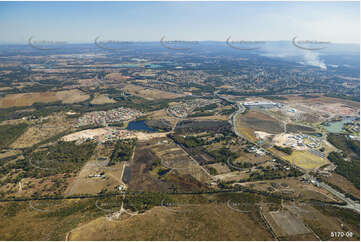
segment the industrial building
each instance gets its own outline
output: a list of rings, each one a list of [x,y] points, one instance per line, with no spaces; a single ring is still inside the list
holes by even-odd
[[[259,101],[256,101],[252,102],[243,102],[243,105],[248,108],[267,108],[280,107],[280,104],[278,103],[271,102]]]

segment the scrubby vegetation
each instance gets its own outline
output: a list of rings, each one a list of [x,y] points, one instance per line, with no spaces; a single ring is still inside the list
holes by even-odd
[[[209,154],[215,158],[218,162],[222,162],[226,163],[228,159],[233,160],[237,158],[238,156],[238,154],[233,152],[226,148],[221,148],[221,149],[210,151]]]
[[[353,153],[357,155],[359,155],[360,149],[360,145],[359,141],[355,140],[352,140],[348,138],[344,135],[340,134],[330,134],[327,136],[327,140],[337,148],[342,150],[346,153]]]
[[[28,127],[28,124],[24,123],[19,123],[21,124],[11,125],[1,125],[0,128],[0,138],[1,136],[0,143],[0,149],[4,149],[5,148],[13,142],[22,134],[23,134]]]
[[[133,153],[135,144],[137,142],[133,139],[129,139],[131,140],[118,140],[115,145],[114,149],[109,161],[108,165],[113,165],[117,163],[118,162],[131,160],[130,159]]]
[[[361,161],[357,160],[346,161],[339,153],[335,152],[331,152],[328,157],[329,160],[337,165],[337,167],[335,171],[339,174],[343,176],[350,181],[359,189],[360,189],[360,162]]]
[[[23,170],[23,172],[19,174],[17,178],[20,179],[24,177],[30,177],[41,178],[47,176],[58,174],[69,173],[73,173],[79,170],[82,165],[90,158],[96,145],[95,143],[91,142],[86,142],[77,146],[74,142],[59,142],[54,145],[47,148],[47,149],[31,153],[24,158],[26,159],[18,160],[14,164],[10,164],[5,168],[2,169],[10,170],[14,168]]]
[[[169,196],[169,195],[162,193],[155,193],[145,192],[147,193],[143,193],[131,195],[126,196],[124,202],[125,204],[125,208],[135,211],[143,212],[147,210],[152,208],[152,207],[161,205],[163,203],[164,204],[172,202],[172,200]]]

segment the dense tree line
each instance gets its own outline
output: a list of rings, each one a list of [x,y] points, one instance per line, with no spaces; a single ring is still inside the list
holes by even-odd
[[[273,146],[276,148],[276,149],[280,151],[289,155],[291,155],[293,151],[292,148],[288,147]]]
[[[336,172],[337,173],[343,176],[350,181],[359,189],[360,189],[360,162],[359,160],[355,160],[347,161],[342,157],[342,155],[336,152],[332,152],[328,155],[328,159],[336,165],[337,165]]]

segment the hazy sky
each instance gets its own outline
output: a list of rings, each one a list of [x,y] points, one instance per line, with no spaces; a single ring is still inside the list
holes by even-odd
[[[288,40],[297,35],[300,39],[352,43],[360,43],[360,27],[359,2],[206,2],[49,2],[0,2],[0,43],[26,43],[30,35],[39,40],[78,42],[93,42],[96,37],[100,35],[103,40],[116,40],[157,41],[163,36],[170,40],[213,40],[224,41],[229,35],[234,40]]]

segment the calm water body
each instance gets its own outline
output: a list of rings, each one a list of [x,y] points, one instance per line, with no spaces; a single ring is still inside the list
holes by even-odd
[[[157,132],[158,130],[148,127],[145,123],[145,120],[138,120],[140,121],[135,121],[129,122],[127,128],[125,129],[129,130],[140,131],[153,132]]]
[[[341,133],[343,132],[344,124],[347,123],[354,121],[357,118],[355,117],[347,117],[342,120],[338,121],[329,122],[329,125],[326,125],[324,126],[327,131],[331,133]]]

